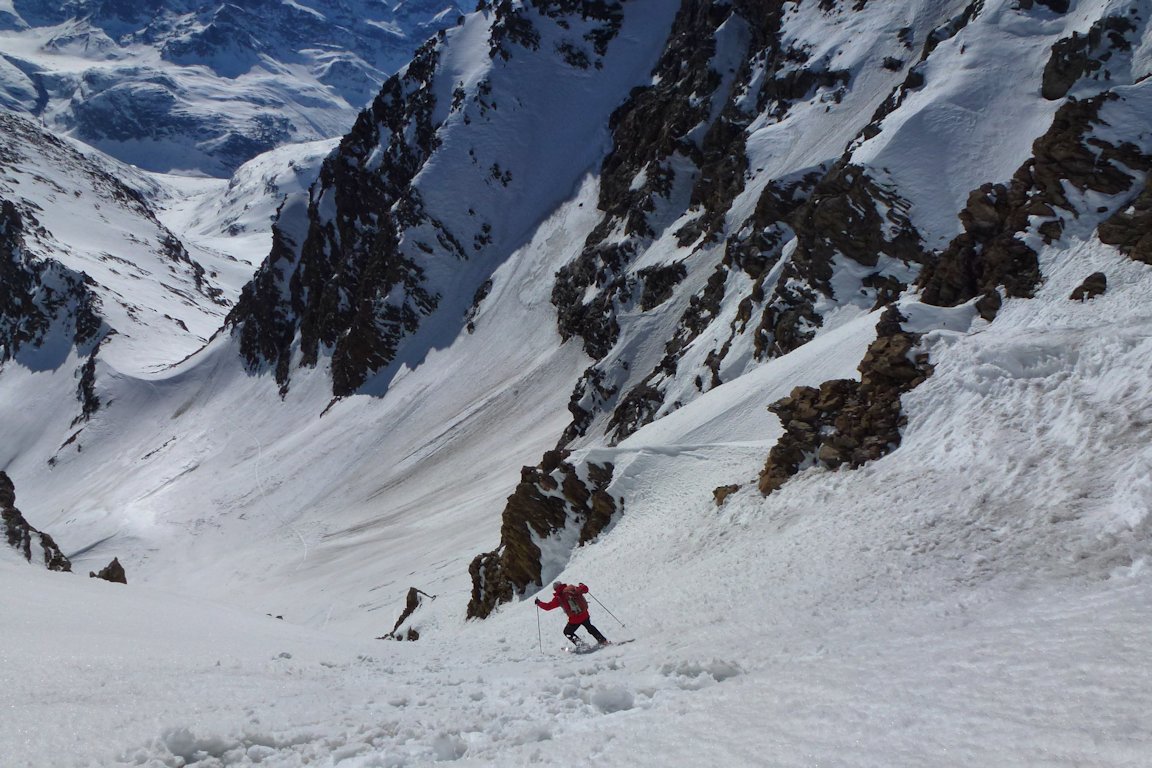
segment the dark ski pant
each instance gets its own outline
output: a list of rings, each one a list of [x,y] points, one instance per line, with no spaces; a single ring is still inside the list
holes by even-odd
[[[580,623],[576,623],[572,622],[568,623],[564,629],[564,634],[569,640],[575,644],[580,644],[581,641],[577,637],[575,633],[578,628],[582,626],[600,643],[604,643],[608,641],[591,622],[589,618]]]

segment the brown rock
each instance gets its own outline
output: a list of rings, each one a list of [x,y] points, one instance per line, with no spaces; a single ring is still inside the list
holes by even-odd
[[[1102,294],[1107,290],[1107,279],[1105,274],[1101,272],[1095,272],[1087,277],[1080,286],[1075,289],[1070,296],[1069,299],[1083,302]]]
[[[722,506],[730,495],[740,490],[741,486],[737,484],[732,484],[730,485],[726,485],[715,488],[713,492],[715,502],[718,507]]]
[[[98,572],[90,572],[89,576],[92,578],[99,578],[111,582],[123,584],[127,584],[126,574],[123,566],[119,563],[118,558],[114,558],[110,563]]]

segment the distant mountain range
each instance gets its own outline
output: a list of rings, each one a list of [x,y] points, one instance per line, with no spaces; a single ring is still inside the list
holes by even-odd
[[[280,145],[330,137],[346,132],[358,110],[370,101],[386,78],[410,59],[415,48],[429,36],[456,23],[461,10],[454,0],[304,0],[297,2],[266,0],[232,3],[168,0],[136,3],[119,0],[78,0],[61,4],[36,0],[10,0],[0,4],[0,107],[36,118],[53,131],[82,140],[121,160],[146,169],[227,176],[244,161]]]

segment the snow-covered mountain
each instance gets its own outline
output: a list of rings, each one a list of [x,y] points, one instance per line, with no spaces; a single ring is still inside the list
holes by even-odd
[[[0,462],[30,528],[51,535],[79,572],[123,562],[128,587],[32,569],[14,549],[0,559],[9,645],[29,658],[0,690],[0,731],[17,765],[700,765],[1141,765],[1152,751],[1149,735],[1152,523],[1152,337],[1149,173],[1152,162],[1152,40],[1147,3],[1131,0],[501,0],[485,3],[416,51],[337,142],[283,148],[245,164],[229,184],[144,175],[17,116],[4,116],[0,244]],[[559,654],[561,618],[531,604],[556,579],[590,585],[594,623],[619,644],[583,658]],[[278,199],[267,257],[251,258],[273,208]]]
[[[82,140],[122,160],[154,171],[194,172],[225,177],[244,162],[279,145],[329,138],[345,132],[358,112],[375,95],[383,81],[408,60],[422,41],[456,22],[461,8],[452,0],[346,0],[241,2],[82,0],[64,3],[39,0],[8,0],[0,5],[0,106],[37,118],[55,131]]]

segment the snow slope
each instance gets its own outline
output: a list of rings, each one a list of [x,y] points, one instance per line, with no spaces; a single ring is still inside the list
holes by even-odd
[[[829,471],[811,461],[776,493],[760,495],[756,480],[785,426],[766,407],[798,386],[854,377],[883,312],[853,294],[870,271],[838,254],[833,295],[820,297],[824,323],[807,343],[774,358],[755,358],[752,331],[737,336],[714,387],[693,383],[710,348],[693,349],[671,379],[669,405],[618,444],[593,428],[568,460],[615,465],[610,491],[623,511],[590,546],[546,550],[543,576],[590,585],[593,622],[619,644],[585,657],[564,654],[558,613],[538,613],[525,593],[483,621],[465,622],[472,557],[497,545],[504,501],[569,424],[572,387],[594,362],[577,340],[561,343],[552,296],[558,270],[576,261],[600,224],[610,98],[599,99],[593,72],[565,82],[601,115],[566,113],[570,147],[532,139],[538,162],[507,166],[520,138],[551,133],[523,103],[551,72],[490,58],[488,15],[478,12],[444,38],[441,91],[461,82],[471,98],[491,76],[501,102],[481,131],[464,130],[464,111],[438,114],[446,140],[415,181],[442,225],[463,231],[472,205],[496,226],[490,248],[455,271],[446,253],[432,260],[454,316],[434,315],[387,372],[387,387],[334,400],[327,369],[299,367],[282,396],[269,372],[247,368],[226,332],[185,360],[167,336],[103,359],[94,386],[103,406],[81,425],[73,424],[75,351],[56,372],[8,364],[0,372],[0,466],[15,480],[19,506],[35,527],[53,534],[81,574],[120,557],[128,586],[41,572],[0,553],[0,711],[5,760],[16,766],[432,765],[801,766],[1144,766],[1152,752],[1152,674],[1150,426],[1152,422],[1152,268],[1099,241],[1098,221],[1132,202],[1147,173],[1132,167],[1130,189],[1109,196],[1060,184],[1071,205],[1050,243],[1029,230],[1042,277],[1032,298],[1006,297],[993,322],[981,318],[974,299],[953,307],[927,305],[913,284],[894,299],[935,372],[905,395],[900,448],[856,470]],[[626,270],[683,262],[689,271],[672,299],[648,311],[622,301],[618,368],[631,384],[661,362],[668,340],[772,182],[829,165],[844,151],[899,194],[932,248],[960,230],[956,215],[973,187],[1012,176],[1062,103],[1041,97],[1036,73],[1053,43],[1111,13],[1138,12],[1135,44],[1119,83],[1082,82],[1071,92],[1083,99],[1108,86],[1125,97],[1107,104],[1097,137],[1122,138],[1149,154],[1145,5],[1084,0],[1063,15],[1044,3],[928,2],[789,5],[781,33],[821,67],[838,56],[852,87],[805,89],[780,118],[764,113],[745,127],[748,178],[724,211],[723,239],[680,246],[673,230],[702,213],[688,201],[692,166],[650,219],[660,225]],[[291,193],[279,222],[294,237],[302,229],[305,179],[325,147],[246,165],[230,191],[218,182],[165,182],[163,219],[197,253],[249,265],[271,207],[248,192],[270,186]],[[912,47],[895,70],[883,65],[906,26],[915,41],[979,5],[936,44],[925,80],[864,139],[863,128],[915,61]],[[734,267],[706,340],[717,345],[738,322],[754,276]],[[418,642],[375,640],[392,630],[411,586],[431,595],[403,625],[420,633]],[[733,64],[744,27],[725,25],[711,61]],[[1082,303],[1068,297],[1094,271],[1107,274],[1108,291]],[[799,248],[797,232],[782,226],[776,280]],[[671,6],[638,2],[638,19],[667,26]],[[457,315],[483,277],[491,287],[467,321]],[[515,171],[508,187],[486,174],[493,162]],[[625,57],[654,55],[661,42],[646,38]],[[713,489],[739,486],[718,506]]]
[[[748,393],[736,383],[715,390],[670,418],[645,429],[615,450],[629,505],[623,518],[596,546],[580,550],[562,575],[591,584],[593,620],[611,638],[637,641],[584,657],[562,655],[559,618],[544,613],[538,638],[533,606],[518,602],[483,623],[462,624],[463,594],[443,582],[419,615],[423,637],[417,644],[367,640],[368,623],[320,632],[251,613],[237,613],[134,585],[122,587],[5,564],[8,652],[39,671],[5,686],[4,736],[14,765],[425,765],[447,760],[466,765],[848,765],[1141,765],[1149,752],[1149,600],[1147,519],[1152,500],[1145,473],[1132,472],[1145,448],[1131,414],[1147,412],[1146,362],[1149,318],[1102,329],[1093,308],[1063,301],[1068,263],[1127,270],[1125,286],[1106,299],[1112,310],[1141,313],[1152,285],[1152,275],[1091,242],[1071,247],[1044,296],[1012,304],[994,324],[938,333],[929,343],[942,371],[910,398],[911,423],[901,451],[858,472],[811,471],[768,499],[743,490],[717,510],[707,488],[754,474],[764,452],[750,450],[762,428],[747,416]],[[856,334],[810,352],[816,359],[850,359]],[[296,592],[295,613],[324,603],[323,595]],[[1069,418],[1024,418],[1041,407]],[[1056,348],[1043,342],[1054,331],[1062,338]]]

